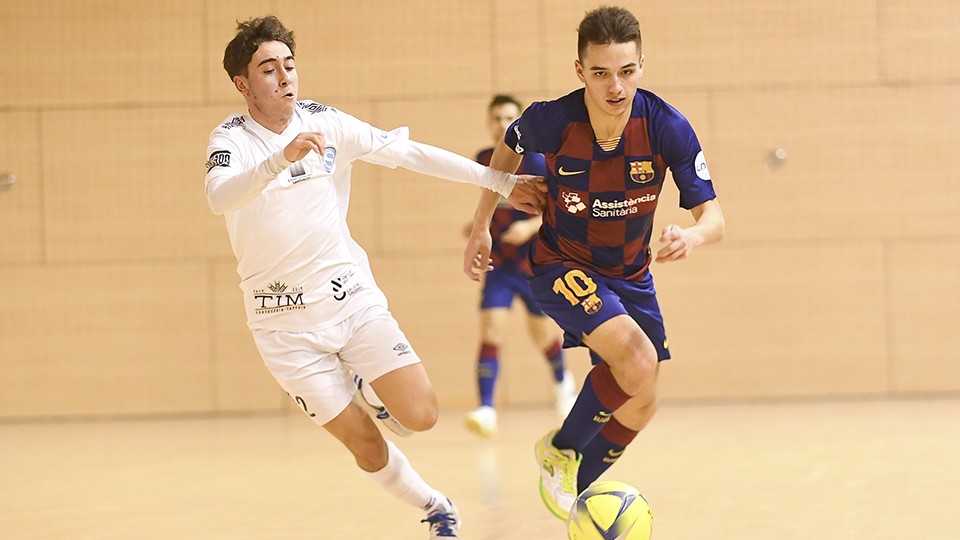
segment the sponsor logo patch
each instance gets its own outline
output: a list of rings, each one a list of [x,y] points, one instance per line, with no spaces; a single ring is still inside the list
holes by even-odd
[[[337,152],[335,148],[329,146],[324,148],[324,152],[322,158],[322,163],[324,170],[328,173],[332,173],[334,169],[335,161]]]
[[[586,205],[581,199],[579,194],[572,192],[561,192],[562,205],[570,214],[575,214],[586,209]]]
[[[702,150],[696,155],[695,161],[695,170],[698,177],[702,180],[707,181],[711,181],[711,176],[706,163],[704,154]]]
[[[222,150],[220,151],[216,151],[211,154],[205,164],[206,170],[209,173],[214,167],[230,167],[231,155],[229,151]]]
[[[255,304],[254,310],[256,314],[266,314],[297,310],[301,310],[306,308],[303,296],[303,288],[296,286],[288,286],[287,284],[277,280],[260,289],[255,289],[253,293]]]

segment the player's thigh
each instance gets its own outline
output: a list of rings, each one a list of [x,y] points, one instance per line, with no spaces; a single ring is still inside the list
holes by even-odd
[[[389,311],[379,306],[373,306],[357,316],[352,334],[349,340],[340,351],[340,356],[344,363],[370,384],[389,411],[404,425],[415,430],[428,429],[436,420],[436,395],[419,357]]]
[[[657,352],[652,342],[636,321],[629,314],[620,314],[604,322],[583,338],[584,344],[600,357],[614,368],[620,365],[634,367],[640,362],[649,364],[651,369],[656,367],[657,359]]]
[[[349,374],[342,365],[335,351],[336,344],[325,343],[322,335],[312,332],[289,332],[255,329],[253,335],[255,343],[268,370],[278,383],[315,423],[323,426],[341,413],[351,401],[356,389]]]

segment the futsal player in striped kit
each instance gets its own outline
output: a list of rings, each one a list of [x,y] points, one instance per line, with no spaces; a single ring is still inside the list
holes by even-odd
[[[239,273],[249,327],[265,364],[280,385],[315,423],[322,426],[350,451],[359,467],[386,491],[423,512],[430,539],[459,538],[460,517],[452,501],[424,481],[396,445],[385,440],[358,398],[354,374],[362,377],[365,391],[372,386],[378,417],[395,430],[425,431],[435,424],[438,412],[435,393],[419,358],[387,308],[387,301],[374,280],[365,252],[352,238],[346,220],[353,162],[359,160],[391,168],[400,167],[441,178],[477,184],[517,206],[533,210],[543,203],[538,180],[532,177],[520,177],[490,169],[461,156],[410,140],[406,128],[385,132],[343,112],[308,100],[298,100],[298,76],[294,61],[294,36],[276,17],[270,16],[241,23],[225,51],[223,65],[233,83],[246,102],[248,113],[231,115],[211,132],[207,154],[205,192],[213,213],[224,216]]]
[[[490,229],[493,241],[490,258],[493,269],[485,274],[481,291],[480,322],[481,344],[477,361],[477,377],[480,406],[466,414],[466,425],[472,431],[486,437],[494,436],[497,429],[497,412],[495,406],[495,391],[500,369],[500,349],[508,331],[510,309],[515,297],[519,297],[525,307],[527,327],[530,337],[544,354],[554,383],[554,404],[560,418],[564,418],[572,406],[576,396],[575,382],[565,366],[564,356],[555,323],[546,316],[536,303],[527,280],[531,274],[528,260],[529,242],[539,228],[541,218],[516,209],[502,199],[494,212]],[[487,107],[487,125],[494,143],[499,142],[505,130],[520,114],[521,104],[511,95],[495,95]],[[541,154],[530,153],[524,156],[516,172],[524,175],[544,176],[544,158]],[[479,164],[488,165],[493,152],[492,147],[480,151],[475,159]]]
[[[587,346],[594,364],[575,403],[559,430],[551,431],[536,444],[541,497],[553,515],[565,520],[578,494],[603,473],[650,420],[656,411],[659,362],[671,357],[649,266],[652,260],[663,263],[685,259],[695,247],[722,239],[724,220],[699,141],[686,118],[659,97],[638,87],[643,65],[639,23],[627,9],[605,6],[587,13],[578,28],[578,57],[574,68],[584,87],[556,100],[532,104],[508,130],[492,156],[491,167],[514,172],[523,155],[532,152],[545,154],[548,197],[543,224],[531,248],[532,288],[540,307],[564,329],[564,346]],[[487,268],[490,249],[489,223],[498,197],[482,194],[464,256],[464,273],[476,280]],[[670,223],[659,233],[656,259],[652,252],[653,216],[668,169],[680,192],[680,205],[691,212],[695,224],[685,227]]]

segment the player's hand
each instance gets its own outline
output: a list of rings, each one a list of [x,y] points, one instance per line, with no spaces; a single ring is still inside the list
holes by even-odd
[[[463,270],[467,277],[474,281],[480,281],[484,274],[488,271],[493,269],[491,262],[490,256],[492,245],[492,238],[488,228],[476,227],[472,227],[464,253],[463,262]]]
[[[325,145],[325,139],[323,134],[318,132],[302,132],[295,137],[283,150],[283,154],[286,159],[291,162],[301,161],[311,150],[322,156]]]
[[[526,175],[522,175],[518,177],[516,184],[507,199],[514,208],[535,215],[542,213],[546,205],[546,196],[548,188],[543,177]]]
[[[681,260],[687,258],[695,246],[698,245],[698,237],[684,228],[674,224],[670,224],[665,226],[659,239],[660,243],[665,244],[656,254],[656,262],[669,262]]]
[[[501,239],[504,243],[518,246],[523,244],[530,240],[537,232],[542,222],[539,218],[534,217],[529,219],[516,221],[512,223],[502,235]]]

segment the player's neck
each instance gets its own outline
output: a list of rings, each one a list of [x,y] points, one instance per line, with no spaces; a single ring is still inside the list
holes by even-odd
[[[621,136],[630,118],[632,111],[632,107],[628,107],[624,112],[618,115],[610,115],[604,111],[587,96],[585,96],[585,103],[591,126],[598,141],[614,139]]]
[[[292,120],[292,114],[288,115],[269,115],[255,106],[249,106],[248,111],[252,119],[268,130],[278,134],[280,134],[285,130]]]

